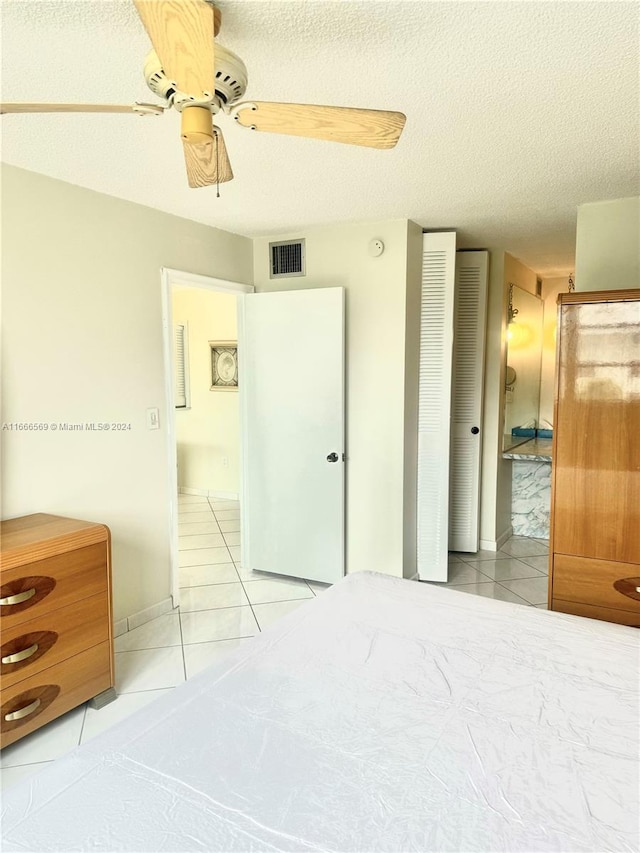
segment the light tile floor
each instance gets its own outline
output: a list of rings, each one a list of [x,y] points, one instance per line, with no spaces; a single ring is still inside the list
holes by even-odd
[[[240,515],[238,502],[187,495],[179,495],[179,537],[180,607],[116,638],[115,644],[117,700],[98,711],[83,705],[0,752],[0,773],[3,790],[36,772],[47,764],[116,723],[199,672],[278,619],[327,588],[323,584],[259,573],[242,568],[240,561]]]
[[[327,588],[324,584],[254,572],[241,567],[239,506],[238,502],[209,499],[199,496],[179,495],[179,557],[181,598],[180,607],[115,639],[117,700],[98,711],[83,705],[1,751],[0,764],[3,790],[32,773],[123,719],[207,667],[249,638]],[[497,552],[479,552],[475,554],[451,554],[448,586],[477,595],[541,607],[546,605],[546,541],[513,537]]]
[[[548,572],[548,540],[513,536],[497,552],[481,550],[475,553],[449,552],[449,578],[446,585],[460,591],[510,602],[530,605],[543,609],[547,608]]]

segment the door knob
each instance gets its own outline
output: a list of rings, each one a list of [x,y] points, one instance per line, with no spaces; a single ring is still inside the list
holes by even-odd
[[[477,426],[473,426],[470,431],[473,435],[477,435],[479,432],[480,431],[478,427]]]
[[[327,456],[327,461],[333,463],[337,462],[339,458],[337,453],[333,452]]]

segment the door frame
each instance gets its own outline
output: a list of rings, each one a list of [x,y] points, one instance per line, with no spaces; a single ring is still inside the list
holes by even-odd
[[[171,594],[174,609],[180,604],[178,554],[178,487],[177,464],[177,440],[175,420],[174,387],[173,319],[172,304],[172,287],[195,288],[236,295],[238,299],[238,319],[242,312],[241,302],[244,294],[255,292],[255,286],[229,280],[163,267],[161,273],[162,318],[163,330],[163,359],[165,386],[165,413],[166,423],[170,520],[170,574]],[[240,464],[241,490],[243,481],[242,458]],[[241,432],[240,441],[241,448],[243,438]]]

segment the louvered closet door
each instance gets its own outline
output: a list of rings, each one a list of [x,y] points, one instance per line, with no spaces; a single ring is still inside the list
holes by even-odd
[[[444,232],[423,235],[422,301],[421,306],[419,397],[418,428],[418,498],[417,563],[420,580],[447,581],[448,545],[449,470],[451,392],[456,233]]]
[[[479,526],[480,472],[482,440],[482,418],[488,265],[488,251],[473,252],[458,252],[456,260],[456,291],[454,317],[454,346],[451,417],[450,490],[449,519],[449,551],[475,552],[478,548]]]

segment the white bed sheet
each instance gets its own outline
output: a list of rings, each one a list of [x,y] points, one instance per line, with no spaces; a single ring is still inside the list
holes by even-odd
[[[375,574],[353,574],[210,669],[7,793],[3,803],[3,851],[487,851],[637,851],[639,842],[638,686],[639,636],[634,629],[547,612]]]

